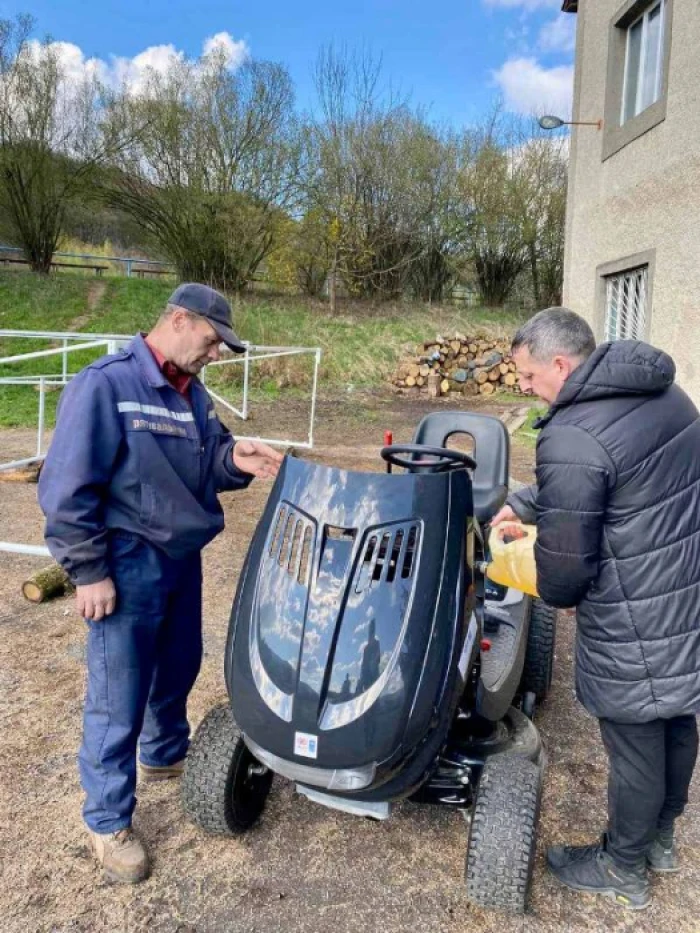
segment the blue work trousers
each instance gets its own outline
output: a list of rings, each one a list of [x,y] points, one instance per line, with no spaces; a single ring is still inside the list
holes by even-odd
[[[83,740],[79,755],[80,780],[86,795],[83,813],[87,827],[99,833],[111,833],[130,825],[135,803],[137,743],[140,760],[149,766],[167,766],[184,758],[189,744],[189,725],[186,713],[187,698],[200,669],[202,653],[201,597],[201,553],[175,561],[137,536],[115,532],[110,539],[110,568],[117,595],[116,611],[100,622],[88,621],[87,665],[88,671]]]

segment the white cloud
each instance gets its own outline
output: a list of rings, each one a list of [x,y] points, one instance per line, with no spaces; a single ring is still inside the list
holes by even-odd
[[[133,93],[138,93],[142,91],[150,73],[165,74],[174,62],[184,60],[185,56],[181,51],[177,51],[171,43],[166,45],[152,46],[130,59],[121,57],[112,57],[110,65],[106,67],[106,82],[115,86],[125,86]]]
[[[521,8],[527,12],[543,9],[561,9],[562,4],[562,0],[484,0],[487,6],[493,7],[510,9]]]
[[[250,52],[245,40],[234,40],[230,34],[226,32],[220,32],[209,38],[205,42],[203,48],[203,54],[208,55],[216,51],[222,51],[225,55],[228,68],[233,70],[240,66],[248,59]]]
[[[86,58],[79,46],[66,42],[53,42],[51,47],[64,71],[68,85],[76,85],[86,78],[96,76],[103,82],[115,88],[124,85],[134,93],[142,89],[149,72],[164,73],[173,61],[185,61],[187,56],[171,44],[151,46],[131,58],[111,56],[109,61],[96,58]],[[215,51],[222,50],[226,57],[227,67],[234,70],[246,61],[250,52],[245,40],[235,40],[228,32],[220,32],[206,39],[203,44],[202,54],[207,55]],[[34,40],[30,44],[31,54],[39,56],[41,44]]]
[[[97,76],[103,78],[105,74],[105,63],[96,58],[86,59],[81,49],[76,45],[66,42],[52,42],[49,46],[65,74],[67,83],[76,84],[87,77]],[[27,46],[29,54],[33,60],[38,61],[42,54],[44,48],[43,44],[36,40],[30,40]]]
[[[493,76],[503,94],[506,108],[511,111],[527,115],[534,115],[551,112],[563,117],[568,116],[571,112],[573,89],[573,66],[562,66],[548,69],[543,67],[533,58],[519,58],[508,60]]]
[[[539,34],[539,46],[543,51],[552,52],[570,53],[574,51],[576,36],[576,21],[574,17],[562,14],[542,27]]]

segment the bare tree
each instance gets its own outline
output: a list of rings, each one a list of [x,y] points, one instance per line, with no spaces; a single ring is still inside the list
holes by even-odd
[[[122,134],[104,132],[103,117],[109,103],[106,92],[94,74],[86,73],[82,80],[69,80],[55,45],[48,40],[38,42],[30,40],[33,22],[29,16],[20,16],[14,21],[0,19],[0,221],[6,235],[22,247],[33,269],[44,273],[49,271],[53,254],[63,231],[68,204],[83,196],[95,173],[125,143]]]
[[[140,94],[125,93],[120,113],[114,117],[129,126],[147,126],[121,155],[103,191],[107,203],[127,213],[176,266],[181,277],[236,290],[243,288],[274,245],[278,216],[293,205],[297,181],[298,148],[291,82],[287,73],[279,64],[249,61],[233,72],[222,51],[216,50],[192,63],[174,57],[165,73],[151,72]]]
[[[460,180],[473,163],[473,141],[470,134],[429,128],[427,124],[413,151],[421,169],[417,176],[414,189],[418,194],[419,211],[415,221],[414,237],[423,248],[410,268],[408,285],[413,295],[428,302],[442,300],[446,291],[458,276],[470,227],[471,204],[461,196]]]
[[[486,305],[501,306],[508,297],[526,262],[526,254],[514,196],[515,187],[512,161],[508,154],[491,135],[480,141],[475,161],[464,177],[465,200],[471,205],[468,247],[472,255],[478,284],[482,299]]]
[[[466,161],[460,179],[467,211],[465,249],[472,257],[478,283],[484,303],[498,307],[506,301],[519,279],[528,271],[535,305],[560,301],[563,261],[564,219],[566,196],[567,154],[562,140],[544,137],[530,121],[506,120],[497,107],[486,124],[473,133],[473,158]]]
[[[398,95],[380,85],[381,61],[366,55],[351,55],[331,49],[324,50],[317,61],[315,80],[320,110],[306,124],[306,212],[318,219],[325,233],[326,251],[329,258],[329,287],[331,307],[335,307],[336,286],[340,279],[348,292],[360,297],[391,298],[405,290],[410,267],[427,248],[415,235],[425,212],[419,193],[426,191],[425,176],[430,133],[424,121]]]
[[[515,195],[528,260],[534,304],[538,307],[560,305],[562,292],[568,161],[568,142],[562,137],[543,135],[531,122],[519,128],[519,142],[515,150],[518,154],[518,180]]]

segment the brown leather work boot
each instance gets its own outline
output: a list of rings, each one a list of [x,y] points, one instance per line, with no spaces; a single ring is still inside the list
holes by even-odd
[[[166,766],[151,766],[139,761],[139,767],[141,779],[145,782],[151,782],[171,779],[179,777],[183,774],[185,760],[183,759]]]
[[[100,834],[89,830],[90,840],[97,859],[102,867],[106,879],[113,882],[135,884],[147,878],[150,870],[148,855],[141,840],[130,826],[114,833]]]

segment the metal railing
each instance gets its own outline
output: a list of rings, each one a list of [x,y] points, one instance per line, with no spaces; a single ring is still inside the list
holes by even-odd
[[[141,266],[143,271],[148,271],[144,267],[157,267],[165,271],[171,271],[175,275],[175,268],[171,263],[155,260],[149,260],[131,257],[108,256],[67,252],[54,252],[53,258],[63,258],[102,262],[108,262],[120,264],[124,267],[126,276],[131,278],[133,269],[138,270]],[[25,252],[20,248],[5,246],[0,246],[0,253],[16,253],[23,257]]]

